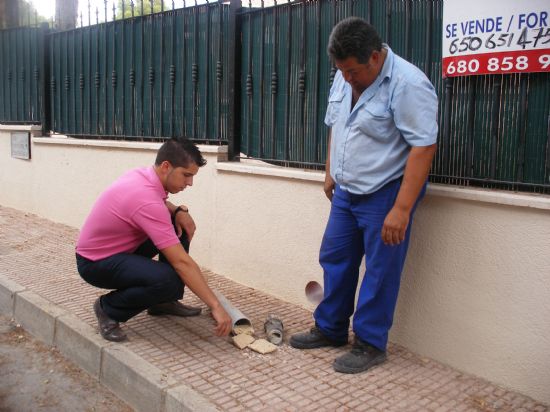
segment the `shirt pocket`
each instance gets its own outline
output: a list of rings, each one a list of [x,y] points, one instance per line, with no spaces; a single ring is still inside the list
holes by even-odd
[[[378,140],[385,140],[389,135],[393,133],[395,129],[395,125],[392,113],[383,102],[370,102],[358,111],[357,120],[360,131],[372,138]]]
[[[344,110],[343,105],[345,94],[340,92],[336,92],[329,96],[328,103],[327,112],[325,122],[328,126],[333,126],[336,122],[340,114]]]

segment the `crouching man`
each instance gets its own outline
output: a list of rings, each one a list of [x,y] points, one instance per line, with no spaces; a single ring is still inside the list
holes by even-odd
[[[124,174],[102,193],[95,203],[80,232],[76,247],[76,259],[78,271],[83,279],[92,286],[112,290],[96,300],[93,307],[102,337],[111,341],[123,341],[127,338],[119,323],[125,322],[146,309],[150,315],[194,316],[200,314],[200,309],[187,306],[178,301],[183,295],[185,286],[189,287],[210,309],[216,324],[214,333],[218,336],[228,335],[231,329],[231,319],[203,278],[198,266],[188,254],[189,243],[194,235],[195,225],[186,206],[175,206],[167,200],[168,193],[175,194],[192,185],[194,177],[206,162],[199,150],[191,141],[184,139],[172,139],[165,142],[158,151],[155,163],[152,167],[134,169]],[[159,261],[151,259],[159,253]]]

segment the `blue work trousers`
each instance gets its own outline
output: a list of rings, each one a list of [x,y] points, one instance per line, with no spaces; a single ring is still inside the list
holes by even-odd
[[[124,322],[153,305],[182,299],[184,291],[184,285],[179,275],[167,261],[161,252],[158,261],[151,259],[160,253],[149,238],[132,253],[119,253],[97,261],[92,261],[80,255],[76,254],[77,266],[80,275],[87,283],[100,288],[114,290],[101,297],[101,304],[104,311],[110,318],[120,322]],[[180,240],[187,253],[189,249],[189,242],[184,231]]]
[[[409,224],[404,241],[395,246],[385,245],[382,240],[381,233],[384,221],[395,202],[401,183],[401,178],[387,184],[374,193],[366,195],[354,195],[336,186],[333,197],[329,218],[322,242],[319,261],[324,271],[324,298],[314,312],[315,321],[323,334],[336,341],[347,342],[350,318],[354,314],[353,329],[356,336],[381,350],[386,350],[389,329],[391,327],[400,284],[400,279],[408,247],[413,215],[418,203],[425,193],[425,184],[411,213]],[[355,314],[354,305],[359,276],[359,269],[363,256],[365,256],[366,270],[359,292]]]

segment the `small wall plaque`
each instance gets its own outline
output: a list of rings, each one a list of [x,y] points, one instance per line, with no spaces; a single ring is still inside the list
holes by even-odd
[[[11,157],[15,158],[24,159],[30,159],[31,155],[30,150],[30,133],[26,132],[15,132],[11,134]]]

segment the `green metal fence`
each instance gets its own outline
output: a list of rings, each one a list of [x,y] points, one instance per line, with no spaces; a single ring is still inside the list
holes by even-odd
[[[549,146],[550,100],[550,74],[542,73],[476,76],[444,80],[441,75],[442,25],[443,0],[321,0],[281,4],[276,7],[249,9],[242,14],[242,97],[241,108],[242,152],[247,156],[283,165],[323,168],[326,156],[327,129],[323,122],[329,88],[334,74],[325,51],[330,31],[336,22],[348,16],[360,16],[371,22],[394,51],[423,70],[433,82],[439,97],[439,144],[431,175],[431,181],[463,185],[473,185],[550,193],[550,150]]]
[[[444,80],[441,76],[442,0],[320,0],[288,2],[267,7],[242,6],[238,0],[215,2],[160,13],[99,24],[68,31],[46,35],[46,29],[29,28],[0,31],[0,123],[43,123],[43,129],[78,137],[133,139],[161,139],[183,135],[196,141],[229,145],[231,157],[249,157],[287,166],[323,169],[327,149],[327,129],[323,122],[328,92],[335,72],[326,55],[326,46],[331,29],[340,19],[353,15],[363,17],[372,23],[395,52],[421,68],[433,82],[439,97],[439,144],[430,179],[434,182],[550,193],[550,73],[471,76]]]
[[[391,41],[391,46],[396,52],[424,69],[431,78],[440,82],[440,52],[434,54],[433,49],[441,46],[441,2],[427,1],[376,1],[332,0],[289,3],[267,8],[245,9],[242,15],[242,62],[241,81],[243,85],[241,110],[242,150],[247,156],[265,159],[280,164],[303,166],[323,167],[326,155],[327,129],[324,122],[327,97],[335,71],[326,54],[326,47],[331,29],[340,20],[349,16],[361,16],[375,25],[382,36]]]
[[[228,5],[214,3],[94,25],[51,35],[50,45],[52,128],[55,132],[76,136],[134,139],[144,139],[186,136],[197,141],[227,142],[228,94],[228,48],[224,41],[228,36]]]
[[[40,124],[45,117],[45,91],[48,66],[45,62],[46,54],[46,35],[48,31],[47,27],[36,28],[32,27],[26,27],[7,30],[0,30],[0,123],[8,124],[12,123],[23,124]]]

